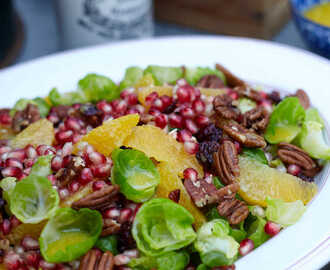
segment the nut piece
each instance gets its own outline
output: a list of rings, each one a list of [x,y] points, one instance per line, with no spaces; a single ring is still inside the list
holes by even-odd
[[[12,122],[12,127],[13,131],[17,133],[21,131],[31,124],[41,119],[39,109],[36,105],[32,104],[28,104],[25,109],[21,111],[17,111],[14,116]]]
[[[223,66],[219,64],[216,64],[216,69],[220,71],[225,75],[226,79],[227,85],[231,87],[242,86],[246,85],[245,84],[245,82],[232,73],[226,68]]]
[[[295,94],[296,98],[297,96],[299,100],[301,105],[305,108],[303,109],[308,109],[310,106],[310,100],[307,94],[304,90],[300,89],[298,89]]]
[[[227,199],[231,199],[235,198],[236,193],[239,189],[239,184],[236,182],[233,183],[228,185],[217,190],[217,198],[219,202],[223,201]]]
[[[252,128],[254,130],[257,132],[261,132],[265,130],[269,122],[269,112],[263,106],[259,106],[246,112],[243,116],[242,125],[248,129]]]
[[[219,95],[214,98],[213,104],[216,114],[223,118],[227,119],[231,119],[236,120],[239,116],[240,112],[239,111],[236,107],[233,106],[233,100],[229,95],[225,94],[221,95]]]
[[[111,219],[104,219],[103,222],[103,226],[101,234],[101,236],[106,236],[119,233],[120,229],[121,229],[121,225],[115,220]]]
[[[219,214],[227,218],[230,224],[238,224],[247,218],[248,214],[249,214],[249,210],[245,202],[239,200],[234,198],[230,198],[232,199],[226,199],[219,203],[218,207],[217,208]]]
[[[289,165],[293,164],[298,166],[305,170],[310,170],[314,169],[318,166],[317,165],[309,156],[307,152],[296,146],[288,143],[279,143],[278,145],[278,149],[277,153],[279,157],[285,164],[289,164]]]
[[[215,203],[217,200],[217,193],[216,195],[217,190],[213,183],[209,182],[204,179],[200,179],[194,180],[187,179],[184,181],[184,185],[187,191],[197,207],[203,207],[209,204]]]
[[[180,198],[180,193],[181,193],[180,189],[176,189],[172,191],[168,194],[168,198],[173,201],[177,203],[179,202]]]
[[[263,97],[260,91],[255,90],[250,87],[246,85],[244,86],[235,87],[233,90],[237,92],[239,96],[244,97],[246,97],[253,100],[257,102],[261,102],[263,99]]]
[[[59,183],[59,186],[62,187],[66,186],[68,184],[76,178],[76,176],[78,176],[85,166],[85,162],[84,161],[81,157],[76,156],[72,157],[72,158],[66,168],[61,168],[55,175]]]
[[[234,183],[236,179],[239,175],[240,174],[238,156],[234,143],[228,140],[225,140],[220,146],[219,151],[213,154],[214,166],[218,175],[223,183],[227,185],[230,184]]]
[[[226,132],[229,136],[243,145],[247,147],[259,148],[263,148],[267,146],[266,142],[263,137],[256,134],[255,132],[248,130],[234,121],[229,121],[225,119],[218,117],[216,119],[216,124]]]
[[[223,82],[218,76],[214,75],[205,75],[198,81],[196,85],[197,87],[208,88],[212,88],[214,89],[226,87],[225,86]]]
[[[108,207],[113,201],[113,200],[118,193],[119,191],[119,186],[117,185],[106,185],[100,190],[94,192],[84,197],[77,201],[72,204],[72,208],[76,209],[77,210],[81,208],[90,208],[90,209],[102,211]]]
[[[114,258],[113,254],[109,251],[104,252],[103,255],[100,251],[93,249],[88,252],[88,253],[84,255],[80,262],[79,270],[113,270],[114,266]]]

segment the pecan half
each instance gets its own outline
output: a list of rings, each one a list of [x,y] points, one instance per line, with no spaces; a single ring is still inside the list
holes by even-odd
[[[217,198],[220,202],[226,199],[231,199],[235,197],[235,195],[239,189],[239,183],[235,182],[233,183],[228,185],[217,190]]]
[[[205,75],[198,81],[196,85],[197,87],[208,88],[212,88],[216,89],[217,88],[221,88],[225,87],[224,83],[223,82],[218,76],[214,75]]]
[[[176,189],[172,191],[168,194],[168,198],[173,201],[177,203],[179,202],[180,198],[180,193],[181,193],[180,189]]]
[[[214,166],[218,175],[224,184],[228,185],[229,184],[234,183],[236,179],[239,175],[240,174],[238,156],[234,143],[228,140],[224,140],[220,146],[219,151],[213,154]]]
[[[60,187],[64,187],[72,181],[78,176],[85,166],[85,162],[84,161],[81,157],[75,156],[73,157],[72,157],[68,165],[64,168],[62,168],[57,172],[55,176],[57,179]]]
[[[187,191],[197,207],[203,207],[209,204],[215,203],[217,199],[217,195],[216,194],[217,190],[213,183],[211,181],[210,183],[204,179],[200,179],[194,180],[187,179],[184,181],[184,185]]]
[[[12,122],[12,127],[13,131],[17,133],[21,131],[27,127],[29,125],[37,121],[41,118],[40,115],[39,109],[36,105],[32,104],[28,104],[25,109],[21,111],[17,111],[14,116]]]
[[[115,220],[111,219],[104,219],[103,222],[103,226],[101,234],[101,236],[106,236],[119,233],[120,229],[121,229],[121,225]]]
[[[245,146],[248,147],[260,148],[264,148],[267,144],[263,137],[250,130],[247,129],[240,125],[236,122],[231,120],[231,121],[218,117],[216,119],[216,125],[223,129],[223,131],[227,133],[227,135],[240,143]]]
[[[295,94],[295,96],[299,99],[300,103],[304,108],[304,109],[308,109],[310,106],[310,101],[309,97],[305,91],[301,89],[298,89]]]
[[[223,118],[228,119],[234,119],[234,120],[238,118],[240,113],[238,109],[237,108],[233,106],[233,101],[234,101],[229,95],[225,94],[221,95],[219,95],[214,98],[213,102],[213,106],[216,113],[218,115]]]
[[[113,254],[109,251],[102,253],[98,250],[92,249],[86,254],[84,256],[80,261],[79,270],[113,270],[114,268],[114,258]]]
[[[218,207],[217,208],[219,214],[227,218],[230,224],[238,224],[247,218],[248,214],[249,214],[249,210],[245,202],[239,200],[235,198],[228,198],[230,199],[225,199],[219,203]]]
[[[94,192],[88,195],[73,203],[72,206],[74,209],[87,208],[88,208],[101,211],[107,208],[113,201],[114,197],[118,194],[119,190],[119,186],[115,185],[106,185],[100,190]]]
[[[257,102],[261,102],[263,99],[263,97],[260,91],[255,90],[250,87],[246,85],[243,86],[235,87],[233,90],[238,93],[238,95],[242,97],[246,97],[253,100]]]
[[[261,132],[265,130],[269,122],[269,113],[266,109],[266,108],[262,106],[259,106],[255,108],[248,111],[244,113],[242,121],[242,125],[248,129],[252,128],[253,130]]]
[[[226,79],[227,85],[231,87],[241,86],[245,85],[245,82],[231,72],[226,68],[223,66],[219,64],[216,64],[216,69],[220,71],[225,75]]]
[[[280,159],[286,164],[293,164],[298,166],[304,169],[305,170],[311,170],[317,167],[317,165],[309,156],[307,152],[296,146],[288,143],[279,143],[277,153]]]

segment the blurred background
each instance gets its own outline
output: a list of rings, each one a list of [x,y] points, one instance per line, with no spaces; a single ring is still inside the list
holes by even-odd
[[[267,39],[301,48],[308,50],[309,46],[305,44],[295,24],[291,14],[289,0],[167,0],[76,0],[72,1],[64,0],[0,0],[0,32],[1,36],[0,49],[0,68],[22,62],[63,50],[107,42],[115,42],[122,39],[131,39],[172,35],[213,34],[221,34],[243,36]],[[312,1],[295,1],[295,8],[303,2],[316,3],[321,1]],[[328,38],[330,44],[330,33]]]

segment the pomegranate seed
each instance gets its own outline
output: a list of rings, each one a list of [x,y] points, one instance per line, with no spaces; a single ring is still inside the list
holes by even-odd
[[[168,95],[164,95],[159,98],[162,100],[162,101],[164,105],[164,108],[166,108],[171,105],[173,101],[172,97],[166,96]]]
[[[183,118],[184,117],[186,119],[193,119],[195,117],[195,113],[192,108],[188,107],[184,107],[180,112]]]
[[[39,248],[39,244],[38,240],[35,240],[34,238],[27,236],[26,236],[22,239],[21,244],[25,251],[34,250],[38,250]]]
[[[140,112],[135,108],[130,108],[129,110],[128,108],[127,114],[139,114]]]
[[[254,249],[254,244],[252,240],[248,238],[245,239],[241,241],[239,249],[239,254],[240,252],[241,256],[245,256],[246,255]]]
[[[63,158],[59,156],[54,156],[51,161],[51,169],[56,172],[57,171],[61,169],[62,167],[63,169]]]
[[[11,229],[11,221],[10,223],[9,219],[4,219],[2,223],[1,224],[1,230],[4,235],[6,235],[10,233]]]
[[[227,265],[223,266],[213,267],[212,270],[235,270],[236,266],[235,268],[235,265]]]
[[[23,165],[18,159],[14,158],[9,158],[5,160],[5,166],[8,167],[16,167],[21,169],[21,170],[23,169]]]
[[[267,99],[268,98],[268,94],[266,93],[267,92],[261,91],[259,92],[263,99]]]
[[[173,113],[171,114],[170,114],[168,118],[169,118],[169,123],[171,127],[176,128],[182,128],[183,126],[183,120],[182,116],[181,116],[177,114]]]
[[[186,119],[185,118],[184,123],[185,128],[193,134],[196,134],[198,131],[199,130],[197,126],[194,122],[194,121],[190,119]]]
[[[56,175],[49,175],[47,176],[48,180],[53,184],[51,185],[55,185],[57,180],[55,176]]]
[[[187,142],[184,142],[184,148],[186,152],[192,155],[196,154],[198,151],[199,147],[198,143],[189,141],[185,141]]]
[[[62,168],[66,167],[71,161],[72,157],[73,156],[68,155],[66,156],[64,156],[63,159]]]
[[[183,103],[190,102],[191,98],[191,93],[189,89],[192,87],[189,85],[184,85],[179,87],[176,92],[177,98],[180,103]]]
[[[263,101],[259,104],[259,105],[264,107],[267,111],[271,113],[273,109],[273,107],[270,101],[265,100]]]
[[[41,258],[39,254],[37,252],[31,251],[29,252],[28,252],[24,254],[25,262],[28,266],[31,266],[37,268],[38,265]]]
[[[11,225],[11,227],[14,228],[21,224],[21,221],[19,220],[18,219],[15,215],[10,216],[10,220],[9,218]]]
[[[78,180],[80,184],[85,185],[93,180],[93,176],[92,172],[90,168],[85,168],[81,171],[80,176]]]
[[[130,93],[132,94],[128,94],[124,99],[130,107],[131,106],[136,105],[138,102],[138,98],[136,94],[134,93]]]
[[[279,224],[269,221],[265,224],[264,229],[265,233],[266,233],[271,236],[274,236],[280,232],[281,228],[281,226]]]
[[[153,92],[149,94],[145,99],[145,101],[146,105],[151,106],[152,102],[157,98],[159,97],[158,93],[157,92]]]
[[[36,161],[36,159],[27,158],[29,159],[25,159],[24,162],[24,166],[25,168],[29,168],[33,166],[33,165]]]
[[[68,188],[71,193],[74,193],[78,191],[80,187],[80,182],[76,181],[73,181],[69,183]]]
[[[182,78],[178,80],[177,80],[176,84],[179,86],[183,86],[188,84],[186,80]]]
[[[23,162],[26,157],[26,153],[25,153],[24,149],[18,149],[13,151],[12,151],[8,153],[7,158],[15,158],[22,162]]]
[[[64,144],[62,150],[62,157],[69,155],[71,155],[73,150],[73,146],[72,142],[68,142]]]
[[[0,155],[8,152],[11,151],[11,147],[9,146],[3,145],[5,146],[0,146]]]
[[[120,100],[117,105],[113,107],[115,113],[125,114],[124,113],[126,112],[127,108],[127,102],[124,100]]]
[[[49,151],[47,150],[51,150],[51,152],[55,152],[57,150],[53,147],[48,145],[39,145],[36,149],[36,150],[38,154],[38,155],[42,156],[47,154]],[[72,132],[71,130],[70,132]]]
[[[40,268],[44,270],[44,269],[46,270],[50,269],[54,269],[56,268],[56,264],[51,263],[47,262],[44,260],[40,260],[39,265]]]
[[[196,114],[200,114],[204,113],[205,109],[205,104],[202,100],[198,99],[194,101],[192,105],[192,107]]]
[[[120,93],[120,98],[124,99],[131,94],[135,92],[135,89],[133,88],[129,88],[124,90]]]
[[[129,221],[132,216],[133,212],[132,209],[128,208],[125,208],[120,211],[120,215],[118,219],[119,223],[123,223]]]
[[[163,99],[157,98],[154,100],[153,101],[151,107],[151,108],[162,112],[165,108],[164,104],[162,100]]]
[[[167,116],[164,114],[160,114],[156,116],[154,122],[155,120],[155,125],[160,128],[162,129],[166,127],[167,123]]]
[[[139,114],[141,114],[145,112],[145,108],[140,104],[136,104],[138,105],[132,106],[132,110],[133,109],[137,110]]]
[[[56,114],[52,113],[48,115],[47,118],[49,121],[55,124],[59,122],[60,120],[58,116]]]
[[[198,177],[198,173],[195,169],[191,168],[188,168],[183,171],[183,176],[185,180],[187,180],[196,181]]]
[[[235,92],[231,90],[230,91],[229,89],[228,94],[233,100],[237,100],[239,97],[239,95]]]
[[[130,250],[125,250],[123,253],[123,255],[125,255],[129,257],[130,258],[137,258],[139,255],[139,251],[136,249],[132,249]]]
[[[64,123],[66,128],[66,129],[74,131],[79,131],[81,128],[80,124],[78,120],[79,119],[77,119],[70,117],[66,119]]]
[[[20,267],[22,263],[20,256],[13,251],[10,251],[5,255],[4,260],[5,269],[10,270],[18,270]]]
[[[99,102],[98,102],[96,106],[100,111],[107,115],[111,114],[113,110],[112,106],[104,100]]]
[[[74,134],[73,136],[72,143],[75,144],[79,142],[83,136],[84,135],[78,134]],[[83,134],[87,134],[85,133],[87,132],[83,133]]]
[[[110,176],[110,174],[111,166],[108,164],[100,164],[92,167],[91,168],[93,175],[98,178],[105,178]]]
[[[11,120],[12,120],[10,115],[7,113],[1,113],[0,116],[0,124],[4,125],[8,125],[11,124]]]
[[[196,117],[195,121],[197,125],[199,128],[203,128],[207,126],[210,122],[208,117],[204,115],[200,115]]]
[[[103,216],[104,218],[115,219],[119,217],[121,213],[121,211],[114,207],[110,208],[104,211]]]
[[[94,181],[92,187],[94,192],[95,191],[100,190],[105,186],[105,182],[103,181]]]
[[[3,169],[2,170],[1,172],[3,177],[14,177],[19,178],[21,177],[23,173],[21,169],[17,167],[7,167]]]
[[[130,259],[128,256],[121,254],[117,255],[114,258],[114,264],[118,266],[123,265],[125,265],[129,263]]]
[[[294,164],[290,164],[292,165],[289,165],[287,169],[288,173],[293,175],[296,176],[300,173],[301,169],[300,167]]]
[[[85,159],[87,163],[88,164],[92,164],[96,165],[103,164],[107,161],[106,160],[105,156],[98,152],[94,152],[94,151],[92,152],[87,154]]]
[[[33,159],[37,157],[38,155],[38,154],[35,148],[31,145],[27,145],[24,149],[26,154],[26,157],[29,158]]]
[[[177,138],[179,142],[183,142],[183,143],[187,141],[191,141],[192,140],[192,136],[191,132],[185,129],[181,130],[180,130],[177,135]]]
[[[155,117],[160,114],[161,114],[161,112],[155,109],[150,109],[149,112],[149,114]]]
[[[69,196],[69,194],[70,194],[68,189],[67,188],[63,188],[58,191],[58,192],[61,199],[63,199]]]
[[[65,131],[61,131],[56,133],[55,137],[57,142],[62,144],[63,143],[64,143],[72,141],[73,135],[73,131],[71,130],[67,130]]]
[[[72,106],[74,110],[79,110],[81,106],[81,104],[77,103],[75,104],[72,105]]]

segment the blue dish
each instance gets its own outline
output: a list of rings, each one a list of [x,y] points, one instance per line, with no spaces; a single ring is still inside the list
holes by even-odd
[[[291,0],[291,9],[294,20],[297,27],[302,37],[306,43],[313,51],[330,59],[330,27],[324,26],[312,21],[308,19],[304,16],[304,12],[314,6],[321,3],[330,1],[318,0]]]

